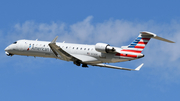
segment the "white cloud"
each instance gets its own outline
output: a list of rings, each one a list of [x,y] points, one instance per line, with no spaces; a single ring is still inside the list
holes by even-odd
[[[104,42],[114,46],[128,45],[131,42],[137,37],[140,31],[144,31],[144,30],[153,32],[158,35],[172,40],[176,42],[175,44],[171,44],[155,40],[151,40],[151,41],[147,46],[144,51],[145,57],[143,60],[147,67],[155,68],[164,69],[164,68],[168,70],[172,69],[176,70],[180,70],[180,67],[178,63],[180,56],[179,46],[180,42],[179,40],[180,36],[180,26],[179,21],[175,21],[175,20],[170,23],[161,24],[153,22],[154,21],[142,22],[132,22],[124,20],[116,20],[112,19],[105,21],[101,23],[92,23],[93,16],[88,16],[87,18],[82,21],[75,23],[71,25],[68,25],[64,23],[59,23],[53,22],[49,24],[45,23],[37,23],[33,21],[27,21],[23,23],[22,24],[18,23],[14,25],[13,29],[7,33],[5,37],[3,34],[2,40],[6,40],[10,38],[9,43],[15,40],[22,39],[28,39],[35,40],[35,39],[51,41],[55,36],[59,36],[58,42],[59,41],[63,42],[62,41],[79,43],[90,44],[94,44],[98,42]],[[136,61],[140,62],[141,61],[135,60]],[[176,72],[175,70],[174,72],[170,72],[172,73]]]

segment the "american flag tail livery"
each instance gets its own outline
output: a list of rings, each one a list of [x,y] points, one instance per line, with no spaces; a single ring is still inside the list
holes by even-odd
[[[157,39],[162,41],[171,42],[169,43],[174,43],[174,42],[163,38],[156,35],[156,34],[149,32],[140,32],[139,36],[129,45],[125,48],[124,48],[120,51],[125,52],[126,52],[130,53],[128,52],[133,53],[141,53],[151,38]]]

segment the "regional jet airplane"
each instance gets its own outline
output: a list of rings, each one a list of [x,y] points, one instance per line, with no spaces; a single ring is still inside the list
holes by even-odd
[[[122,46],[121,48],[117,47],[110,46],[109,44],[103,43],[98,43],[95,45],[76,44],[68,43],[62,43],[56,42],[58,36],[51,42],[42,41],[34,40],[19,40],[8,46],[5,50],[6,55],[10,56],[17,55],[29,56],[40,57],[54,58],[67,61],[71,61],[78,66],[82,65],[82,67],[88,67],[88,65],[103,67],[133,71],[139,71],[140,69],[143,65],[143,63],[135,69],[131,69],[122,67],[114,66],[105,64],[108,63],[113,63],[127,61],[138,59],[143,57],[145,56],[141,53],[151,38],[157,39],[163,41],[174,43],[174,42],[163,38],[156,35],[156,34],[149,32],[140,32],[139,36],[129,45],[127,46]]]

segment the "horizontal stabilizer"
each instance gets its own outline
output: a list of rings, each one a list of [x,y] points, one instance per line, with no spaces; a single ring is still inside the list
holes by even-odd
[[[172,43],[176,43],[172,41],[158,36],[152,38],[156,39],[167,42]]]
[[[150,36],[155,39],[156,39],[167,42],[172,43],[176,43],[174,42],[169,40],[158,36],[156,34],[149,32],[140,32],[142,35],[146,35]]]
[[[103,64],[96,64],[92,66],[95,66],[104,67],[109,68],[118,69],[132,71],[139,71],[143,65],[143,63],[135,69],[131,69],[122,67],[115,66]]]

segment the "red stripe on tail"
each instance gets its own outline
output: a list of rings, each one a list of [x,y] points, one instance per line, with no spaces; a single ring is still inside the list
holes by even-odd
[[[146,47],[144,46],[136,46],[133,48],[138,48],[143,49]]]
[[[136,44],[145,44],[145,45],[149,42],[139,42]]]
[[[128,57],[137,58],[137,55],[125,54],[123,54],[117,53],[116,56],[121,56]]]
[[[133,50],[124,49],[120,51],[122,51],[129,52],[140,53],[142,52],[138,50],[134,50]]]

